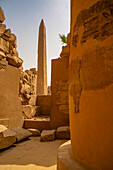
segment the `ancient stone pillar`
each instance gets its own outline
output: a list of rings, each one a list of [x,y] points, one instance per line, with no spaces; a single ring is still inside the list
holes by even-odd
[[[37,71],[38,69],[37,85],[37,95],[47,95],[47,69],[46,54],[46,30],[45,25],[43,19],[42,19],[39,27],[38,48],[38,66]]]

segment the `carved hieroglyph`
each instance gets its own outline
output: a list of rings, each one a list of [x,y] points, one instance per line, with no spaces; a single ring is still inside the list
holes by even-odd
[[[75,109],[75,113],[79,113],[79,106],[81,94],[83,90],[97,90],[103,88],[104,88],[112,83],[113,83],[113,54],[112,56],[113,50],[113,46],[109,43],[106,47],[105,44],[104,44],[100,46],[96,45],[91,49],[91,48],[84,50],[82,49],[86,47],[88,42],[91,40],[101,43],[111,36],[113,35],[113,0],[101,0],[96,3],[89,8],[87,9],[82,10],[77,17],[73,29],[72,44],[77,50],[79,47],[79,51],[86,51],[82,53],[79,52],[76,57],[71,63],[70,66],[71,70],[70,77],[71,83],[70,94],[73,98],[74,105]]]

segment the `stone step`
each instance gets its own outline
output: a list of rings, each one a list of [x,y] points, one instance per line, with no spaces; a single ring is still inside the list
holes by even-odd
[[[23,128],[27,129],[30,128],[37,129],[41,131],[44,130],[50,130],[51,129],[50,126],[50,117],[36,117],[38,118],[26,119],[25,118],[24,123]]]

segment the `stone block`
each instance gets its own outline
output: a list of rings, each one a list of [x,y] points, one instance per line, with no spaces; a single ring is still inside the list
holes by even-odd
[[[7,54],[7,60],[9,64],[18,68],[21,66],[22,66],[23,60],[20,58],[14,55],[12,56],[9,54]]]
[[[18,52],[16,48],[17,47],[14,47],[10,42],[9,47],[9,53],[12,55],[14,55],[18,57],[19,55],[18,56]],[[2,37],[4,38],[3,35]],[[9,40],[8,39],[8,41],[9,41]]]
[[[0,20],[1,24],[5,19],[5,16],[3,11],[1,7],[0,8]]]
[[[63,127],[58,127],[56,131],[56,137],[59,139],[70,139],[70,130],[69,126],[61,126]]]
[[[10,36],[9,41],[16,49],[17,44],[16,46],[17,40],[17,39],[14,33],[13,35],[11,32],[11,38]]]
[[[12,49],[12,53],[18,57],[18,50],[17,52],[16,48],[13,47]]]
[[[40,136],[40,131],[36,129],[34,129],[28,128],[30,129],[26,129],[32,133],[32,136]]]
[[[0,50],[6,53],[9,53],[9,42],[0,37]]]
[[[5,36],[7,35],[2,34],[1,37],[2,38],[7,41],[9,42],[9,37]]]
[[[16,142],[16,136],[15,138],[16,133],[8,129],[1,131],[0,134],[0,149],[2,149],[6,148],[10,146]]]
[[[11,36],[11,30],[10,29],[6,29],[4,33],[4,35],[6,35],[9,39]]]
[[[0,51],[0,60],[4,58],[6,58],[6,56],[4,52]]]
[[[25,129],[21,128],[15,128],[10,130],[12,130],[12,131],[16,133],[15,137],[16,135],[16,141],[18,142],[23,140],[31,136],[32,134],[32,133]]]
[[[6,25],[1,23],[0,24],[0,36],[4,33],[6,29]]]
[[[41,139],[42,143],[44,141],[53,141],[55,138],[55,134],[56,130],[43,130],[41,134]]]

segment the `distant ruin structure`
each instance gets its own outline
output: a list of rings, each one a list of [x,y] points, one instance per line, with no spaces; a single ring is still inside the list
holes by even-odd
[[[37,71],[38,69],[37,85],[37,95],[47,95],[47,68],[46,53],[46,29],[43,19],[42,19],[39,27],[39,31],[38,44],[38,66]]]

